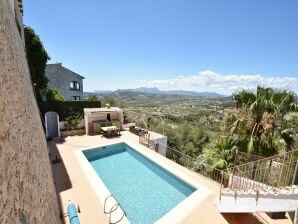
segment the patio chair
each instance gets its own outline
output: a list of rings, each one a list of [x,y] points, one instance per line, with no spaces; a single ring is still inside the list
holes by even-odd
[[[114,136],[121,136],[120,132],[120,128],[118,127],[113,130]]]
[[[106,137],[108,137],[108,138],[113,136],[114,130],[113,128],[108,128],[106,132]]]

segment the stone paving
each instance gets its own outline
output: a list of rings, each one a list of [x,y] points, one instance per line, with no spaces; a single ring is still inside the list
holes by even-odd
[[[75,155],[75,150],[81,148],[96,147],[128,140],[138,144],[138,137],[128,131],[124,131],[120,137],[109,139],[99,136],[76,136],[68,137],[63,140],[56,140],[49,142],[52,161],[56,157],[61,158],[63,162],[52,165],[56,189],[59,197],[60,209],[66,212],[68,200],[71,200],[79,205],[81,209],[79,216],[81,223],[89,224],[102,223],[108,223],[108,215],[103,213],[103,207],[89,183]],[[181,171],[189,177],[210,189],[211,193],[192,211],[179,223],[225,224],[256,224],[261,223],[284,224],[291,223],[288,219],[272,220],[264,213],[253,214],[249,213],[241,214],[226,214],[222,215],[218,210],[214,202],[218,199],[219,188],[219,184],[188,169],[179,165],[172,161],[167,159],[146,147],[139,145],[146,153],[150,153],[158,159],[177,170]],[[63,222],[69,223],[66,216]]]

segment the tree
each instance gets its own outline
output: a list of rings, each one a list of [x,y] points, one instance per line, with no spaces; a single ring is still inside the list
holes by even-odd
[[[39,37],[34,31],[31,27],[26,26],[24,29],[25,41],[25,46],[28,63],[31,77],[31,79],[37,100],[41,100],[41,95],[43,91],[44,93],[47,87],[48,80],[45,74],[45,71],[47,62],[50,58],[47,53]]]
[[[47,89],[46,94],[47,101],[65,101],[65,98],[61,95],[57,89]]]
[[[95,95],[91,95],[93,96],[89,96],[85,99],[88,101],[99,101],[98,97]]]
[[[115,99],[111,97],[107,97],[104,101],[103,105],[107,105],[112,106],[110,107],[116,106],[116,100]]]
[[[293,145],[293,139],[287,129],[285,129],[286,122],[285,117],[292,111],[296,110],[297,106],[294,93],[278,90],[270,88],[257,87],[256,93],[248,91],[242,91],[234,95],[234,99],[240,107],[237,113],[227,115],[224,124],[224,133],[237,139],[239,150],[242,151],[263,156],[270,156],[275,154],[281,150],[290,150]]]
[[[282,150],[289,150],[294,146],[295,142],[293,136],[295,136],[295,120],[298,116],[297,111],[297,105],[294,94],[290,92],[277,90],[270,88],[257,87],[257,92],[243,91],[234,94],[234,99],[237,103],[238,109],[226,115],[223,122],[222,137],[208,144],[204,149],[202,154],[198,158],[197,169],[199,170],[206,164],[219,169],[223,169],[231,167],[234,161],[236,150],[262,156],[270,156],[275,154]]]
[[[207,164],[218,169],[225,169],[232,165],[235,157],[235,155],[237,148],[237,141],[234,139],[230,137],[226,137],[222,138],[219,138],[207,145],[204,149],[202,155],[198,156],[198,161],[200,161],[197,165],[197,169],[198,169],[205,164]]]
[[[120,108],[127,108],[128,107],[126,102],[124,101],[118,101],[118,103],[117,103]]]

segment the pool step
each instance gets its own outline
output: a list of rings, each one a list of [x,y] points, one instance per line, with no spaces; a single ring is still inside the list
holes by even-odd
[[[110,195],[105,198],[104,207],[104,213],[109,215],[109,224],[129,224],[129,222],[126,216],[126,214],[124,210],[122,208],[119,202],[115,199],[113,195]]]

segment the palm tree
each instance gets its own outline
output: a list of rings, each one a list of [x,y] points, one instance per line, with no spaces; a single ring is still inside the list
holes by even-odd
[[[211,167],[215,168],[220,170],[228,168],[233,165],[234,160],[237,148],[237,140],[227,136],[227,137],[217,139],[213,142],[212,142],[204,148],[203,152],[198,158],[196,166],[197,170],[199,170],[207,164]]]
[[[290,150],[293,145],[293,139],[286,128],[286,117],[289,117],[289,113],[296,112],[298,107],[295,98],[295,94],[290,92],[277,90],[271,88],[257,87],[256,93],[244,90],[238,93],[234,94],[234,99],[239,107],[237,113],[226,115],[224,127],[224,131],[238,140],[238,146],[240,151],[246,152],[263,156],[269,156],[275,154],[280,150]]]

